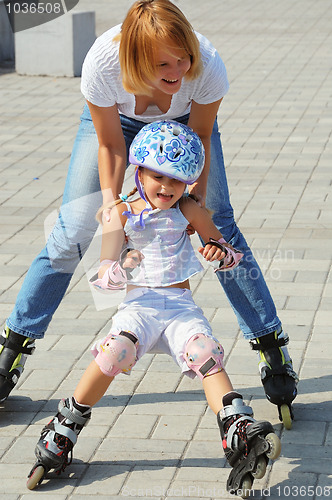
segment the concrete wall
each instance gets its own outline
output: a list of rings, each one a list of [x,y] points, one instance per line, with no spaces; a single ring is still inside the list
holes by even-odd
[[[83,61],[87,52],[95,40],[95,12],[78,12],[68,13],[51,21],[29,29],[15,33],[15,53],[16,69],[17,73],[25,75],[72,76],[80,76]]]

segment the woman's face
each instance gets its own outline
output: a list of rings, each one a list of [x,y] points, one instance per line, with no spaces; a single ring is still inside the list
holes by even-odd
[[[191,60],[189,55],[185,49],[177,47],[171,42],[163,48],[160,48],[157,53],[157,71],[154,79],[148,82],[156,89],[170,95],[177,93],[180,89],[183,77],[189,70],[191,66]]]

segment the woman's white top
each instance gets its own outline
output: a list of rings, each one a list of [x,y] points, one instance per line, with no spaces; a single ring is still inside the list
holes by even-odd
[[[164,114],[156,105],[150,105],[142,115],[135,115],[135,95],[125,91],[122,84],[121,71],[119,60],[119,42],[113,41],[114,37],[120,33],[121,25],[117,25],[98,37],[86,56],[82,69],[81,90],[86,100],[99,107],[110,107],[116,104],[120,113],[134,119],[148,123],[154,121],[166,119],[175,119],[190,112],[191,102],[194,101],[199,104],[209,104],[222,98],[227,93],[229,85],[225,66],[217,51],[206,37],[195,32],[200,44],[201,57],[204,71],[194,80],[183,80],[180,90],[172,96],[171,104],[169,110]]]

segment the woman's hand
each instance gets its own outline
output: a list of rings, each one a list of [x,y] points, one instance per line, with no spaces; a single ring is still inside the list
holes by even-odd
[[[105,208],[102,212],[102,223],[109,222],[110,222],[111,218],[111,216],[112,208]]]
[[[188,185],[189,194],[194,196],[195,200],[198,204],[199,206],[204,207],[205,207],[206,193],[206,185],[204,188],[202,184],[199,180],[193,184],[189,186]]]
[[[200,188],[198,182],[195,182],[195,183],[189,186],[188,187],[190,197],[202,208],[206,207],[205,206],[206,188],[204,191],[201,186]],[[189,236],[193,235],[196,232],[194,228],[191,224],[188,224],[186,231]]]
[[[191,224],[189,224],[186,229],[187,234],[190,236],[194,234],[195,234],[196,231],[195,230]]]

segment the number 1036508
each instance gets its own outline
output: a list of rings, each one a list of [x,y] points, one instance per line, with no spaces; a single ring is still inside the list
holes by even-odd
[[[292,486],[277,486],[276,489],[278,494],[281,498],[286,497],[291,497],[289,498],[296,497],[330,497],[332,489],[330,486],[304,486],[306,485],[298,486],[294,485]]]
[[[63,12],[62,6],[60,2],[50,3],[52,2],[44,2],[32,3],[22,2],[24,3],[18,2],[14,2],[8,1],[10,2],[5,2],[6,7],[9,14],[13,13],[16,14],[45,14],[43,13],[52,14],[59,14]]]

